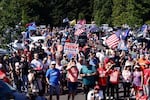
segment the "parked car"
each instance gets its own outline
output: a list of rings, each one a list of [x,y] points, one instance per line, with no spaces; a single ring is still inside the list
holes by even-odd
[[[1,80],[0,81],[0,100],[28,100],[26,95],[17,91],[17,90],[7,83]]]

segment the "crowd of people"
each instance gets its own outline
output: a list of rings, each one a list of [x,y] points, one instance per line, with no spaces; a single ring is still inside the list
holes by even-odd
[[[32,32],[40,34],[46,37],[46,41],[40,41],[33,43],[32,47],[28,45],[31,43],[23,37],[25,48],[21,50],[14,51],[10,56],[2,56],[0,60],[0,73],[5,73],[1,79],[15,87],[18,91],[26,93],[31,93],[36,97],[40,96],[44,99],[45,94],[49,94],[49,100],[53,100],[53,95],[55,94],[57,100],[61,100],[60,95],[64,93],[67,88],[68,100],[75,100],[75,96],[80,83],[81,87],[85,95],[85,100],[118,100],[121,98],[128,99],[131,97],[135,96],[136,100],[150,100],[150,50],[148,46],[147,42],[138,42],[137,44],[133,44],[132,38],[127,37],[126,42],[126,46],[129,50],[124,50],[112,49],[105,46],[99,41],[99,37],[95,34],[89,32],[86,42],[82,42],[82,44],[78,41],[77,36],[74,36],[74,30],[69,29],[69,28],[64,31],[64,33],[58,31],[60,30],[54,27],[52,31],[47,28],[43,30],[34,31]],[[63,48],[66,43],[79,43],[79,47],[78,51],[76,55],[70,55],[63,52]],[[123,92],[123,97],[121,97],[120,92],[120,87]],[[47,48],[43,50],[43,46]]]

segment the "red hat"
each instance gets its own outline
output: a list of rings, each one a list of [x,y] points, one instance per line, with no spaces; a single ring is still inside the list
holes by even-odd
[[[150,61],[148,61],[144,64],[149,65],[150,65]]]
[[[95,90],[98,89],[99,91],[100,88],[97,84],[94,88]]]
[[[105,64],[109,62],[110,59],[109,58],[105,58],[104,61]]]
[[[143,88],[141,87],[138,88],[139,91],[143,91]]]

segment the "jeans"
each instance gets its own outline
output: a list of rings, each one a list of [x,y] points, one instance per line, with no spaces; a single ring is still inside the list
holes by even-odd
[[[108,83],[107,90],[107,96],[109,97],[110,96],[116,99],[118,99],[119,98],[119,94],[118,89],[119,91],[118,84]],[[115,95],[116,93],[116,97]],[[111,91],[110,92],[110,90],[111,90]]]
[[[93,89],[95,85],[84,85],[84,88],[85,100],[87,100],[87,95],[91,88],[92,89]]]
[[[124,93],[124,97],[129,97],[130,93],[130,88],[131,84],[128,82],[123,82]]]
[[[143,85],[144,94],[148,96],[149,98],[148,100],[150,100],[150,89],[150,85]]]

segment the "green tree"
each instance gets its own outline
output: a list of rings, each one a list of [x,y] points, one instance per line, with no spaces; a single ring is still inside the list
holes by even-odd
[[[111,20],[112,8],[113,4],[112,6],[112,0],[94,0],[94,4],[93,8],[94,12],[93,10],[94,19],[98,25],[104,24],[107,23],[107,24],[111,24]]]
[[[143,11],[142,13],[143,8],[141,4],[137,2],[135,1],[137,0],[118,0],[120,1],[116,0],[113,0],[113,4],[114,4],[113,8],[112,19],[113,25],[121,26],[123,24],[127,24],[131,26],[138,25],[142,24],[143,23],[143,19],[142,17]]]

